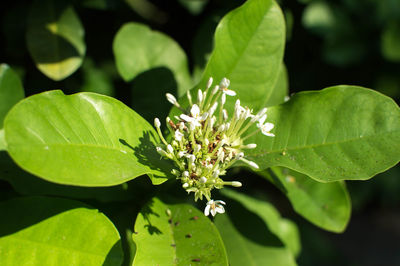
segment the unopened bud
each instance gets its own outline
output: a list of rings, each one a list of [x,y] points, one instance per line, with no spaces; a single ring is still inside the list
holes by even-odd
[[[216,85],[213,90],[212,93],[212,95],[214,95],[219,91],[220,87],[217,85]]]
[[[188,188],[189,186],[189,184],[187,183],[185,183],[181,186],[184,188]]]
[[[211,108],[209,110],[209,115],[212,116],[216,109],[218,105],[218,102],[215,102]]]
[[[157,118],[154,119],[154,124],[156,128],[160,128],[161,124],[159,119]]]
[[[198,99],[197,97],[198,103],[201,103],[203,99],[203,94],[201,90],[199,88],[198,93]]]
[[[224,105],[226,101],[226,95],[224,92],[221,97],[221,105]]]
[[[171,95],[173,94],[167,93],[166,92],[166,97],[168,101],[172,104],[177,106],[178,108],[179,106],[179,105],[175,97],[176,96]]]
[[[222,88],[228,88],[230,84],[230,80],[224,77],[221,81],[219,86]]]
[[[169,153],[173,153],[173,148],[169,143],[167,146],[167,150]]]
[[[231,182],[231,185],[235,187],[241,187],[242,185],[242,183],[238,181],[235,181]]]
[[[163,156],[167,156],[167,154],[162,148],[158,147],[156,147],[156,151],[161,155]]]
[[[213,82],[213,78],[211,77],[210,77],[207,83],[206,89],[209,89],[211,86]]]
[[[203,176],[200,178],[200,183],[202,183],[203,184],[207,182],[207,178]]]
[[[184,171],[183,174],[184,177],[189,177],[189,172],[188,171]]]
[[[249,149],[253,149],[257,147],[257,144],[253,143],[245,145],[244,145],[240,148]]]

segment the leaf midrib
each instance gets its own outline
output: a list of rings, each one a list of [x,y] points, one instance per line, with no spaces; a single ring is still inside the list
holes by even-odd
[[[298,150],[309,149],[317,147],[321,147],[325,146],[334,145],[350,142],[356,141],[360,141],[361,139],[365,139],[376,138],[377,136],[381,138],[384,136],[396,133],[400,133],[400,130],[395,130],[397,131],[393,131],[382,133],[378,135],[363,136],[361,137],[351,139],[347,139],[342,141],[328,142],[316,144],[313,144],[302,146],[287,148],[284,147],[278,150],[265,151],[256,153],[252,153],[248,155],[251,157],[256,157],[274,153],[279,153],[283,151],[287,152],[288,151],[294,151]]]

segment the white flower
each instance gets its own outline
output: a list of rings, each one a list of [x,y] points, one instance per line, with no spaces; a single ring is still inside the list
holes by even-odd
[[[219,86],[222,92],[227,95],[230,96],[235,96],[236,94],[236,92],[232,90],[229,90],[228,88],[230,84],[230,81],[228,79],[224,78],[223,78]]]
[[[207,112],[203,113],[200,117],[200,108],[197,106],[199,105],[194,104],[191,109],[190,114],[191,112],[192,117],[189,116],[181,113],[180,118],[187,122],[188,122],[195,127],[197,127],[201,126],[201,122],[206,120],[208,116],[208,114]]]
[[[272,133],[270,133],[270,129],[271,131],[274,127],[274,124],[270,123],[264,123],[267,116],[265,113],[259,120],[257,126],[261,130],[262,134],[266,135],[267,136],[273,137],[276,136]]]
[[[226,205],[226,203],[224,201],[220,200],[215,200],[217,201],[211,200],[209,201],[208,201],[204,211],[205,216],[208,216],[210,213],[211,211],[212,216],[214,216],[218,213],[224,213],[225,211],[224,207],[221,205]]]
[[[176,130],[174,136],[177,141],[181,141],[184,136],[180,131]]]

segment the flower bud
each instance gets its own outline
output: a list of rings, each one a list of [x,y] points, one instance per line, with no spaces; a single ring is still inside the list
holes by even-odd
[[[241,187],[242,185],[242,183],[238,181],[235,181],[231,182],[231,185],[235,187]]]
[[[189,186],[189,184],[187,183],[185,183],[181,186],[184,188],[188,188]]]
[[[207,182],[207,178],[203,176],[200,178],[200,183],[202,183],[203,184]]]
[[[213,78],[211,77],[210,77],[207,83],[206,88],[207,89],[209,89],[211,86],[213,82]]]
[[[173,152],[173,148],[169,143],[167,146],[167,151],[172,154]]]
[[[219,86],[222,88],[228,88],[230,84],[230,80],[224,77],[221,81]]]
[[[154,119],[154,124],[156,128],[160,128],[161,124],[159,119],[157,118]]]
[[[167,93],[166,92],[166,97],[168,101],[172,104],[177,106],[178,108],[179,106],[179,105],[175,97],[176,96],[171,95],[173,94]]]

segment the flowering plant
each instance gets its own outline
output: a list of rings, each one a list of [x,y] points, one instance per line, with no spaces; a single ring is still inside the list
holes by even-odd
[[[209,46],[212,51],[201,53],[202,63],[191,61],[194,73],[190,73],[185,52],[172,38],[141,23],[131,22],[123,24],[115,34],[112,46],[114,59],[107,59],[101,67],[96,60],[91,60],[92,54],[101,54],[112,45],[99,38],[93,46],[92,37],[85,41],[85,28],[91,37],[99,30],[92,27],[110,20],[102,18],[105,13],[87,9],[104,1],[35,0],[29,9],[26,26],[26,54],[31,56],[18,61],[12,55],[5,57],[14,68],[4,64],[0,66],[0,200],[0,265],[52,265],[56,264],[109,265],[247,265],[250,260],[259,265],[294,265],[301,248],[299,230],[294,222],[280,216],[278,209],[269,200],[275,186],[289,199],[294,211],[315,225],[331,232],[344,232],[350,218],[351,206],[345,180],[367,180],[400,162],[400,109],[392,99],[375,91],[358,86],[340,85],[317,91],[302,92],[289,96],[287,72],[283,60],[286,28],[282,11],[274,0],[248,0],[239,6],[237,1],[228,1],[230,10],[219,22],[213,38],[201,38],[196,53]],[[110,13],[118,24],[128,4],[140,11],[135,1],[126,1]],[[71,86],[72,95],[67,95],[61,90],[37,91],[38,83],[45,88]],[[81,19],[83,13],[89,17],[99,15],[95,25]],[[15,30],[13,22],[9,28],[25,42],[25,34]],[[5,16],[5,21],[23,17],[19,14]],[[172,106],[163,103],[165,94]],[[18,45],[17,55],[25,57]],[[162,12],[153,17],[162,21]],[[206,205],[197,203],[198,199],[207,201]],[[13,44],[14,38],[4,38]],[[11,13],[20,8],[18,3]],[[133,109],[127,106],[128,98]],[[219,82],[216,86],[211,77]],[[165,124],[159,120],[166,117]]]

